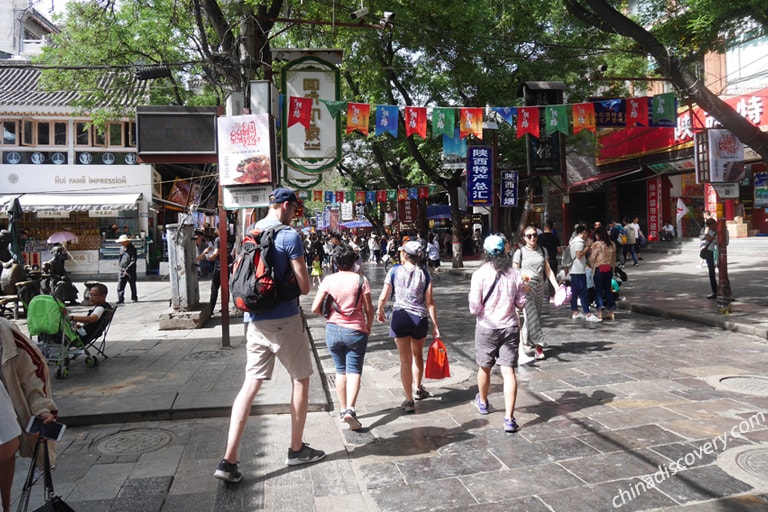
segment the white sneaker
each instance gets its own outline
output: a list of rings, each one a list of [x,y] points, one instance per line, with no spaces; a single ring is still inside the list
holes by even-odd
[[[603,320],[595,315],[591,314],[586,317],[586,321],[591,322],[600,322]]]
[[[584,314],[580,312],[572,316],[572,320],[586,319],[584,318],[586,318]]]

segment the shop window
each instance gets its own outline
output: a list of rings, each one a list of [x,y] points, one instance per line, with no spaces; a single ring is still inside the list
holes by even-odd
[[[66,146],[68,143],[68,122],[53,122],[53,146]]]
[[[111,147],[122,147],[125,145],[124,138],[124,123],[108,123],[109,144],[107,144]]]
[[[36,145],[41,146],[49,146],[51,142],[50,137],[51,123],[47,122],[41,122],[37,121],[36,124],[36,130],[37,136]]]
[[[136,124],[133,120],[127,123],[127,132],[128,136],[127,141],[127,146],[132,147],[136,147]]]
[[[106,133],[104,131],[94,128],[93,131],[93,146],[100,147],[106,147],[107,143]]]
[[[2,120],[3,134],[3,145],[15,146],[19,144],[19,121],[15,120]]]
[[[90,124],[87,122],[75,122],[75,135],[76,139],[75,144],[77,146],[91,146],[91,136],[92,130]]]
[[[34,129],[34,121],[30,120],[23,120],[22,123],[22,137],[21,141],[22,145],[26,146],[30,146],[34,145],[34,138],[35,134]]]

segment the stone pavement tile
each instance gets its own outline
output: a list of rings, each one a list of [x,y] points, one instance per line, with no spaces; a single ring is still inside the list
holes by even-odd
[[[551,512],[551,509],[544,504],[537,496],[528,497],[502,501],[493,503],[483,503],[466,507],[446,509],[440,508],[441,512],[506,512],[513,511],[536,512]]]
[[[666,445],[655,446],[651,449],[670,460],[665,464],[669,467],[672,462],[689,467],[694,467],[711,464],[716,461],[719,454],[727,449],[748,444],[749,441],[731,438],[725,438],[726,445],[723,446],[722,438],[718,439],[712,439],[692,441],[685,443],[673,443]]]
[[[716,398],[711,400],[704,400],[685,403],[673,404],[665,406],[668,409],[691,418],[704,418],[716,416],[735,416],[743,413],[754,412],[754,408],[747,405],[731,399]]]
[[[358,494],[360,491],[356,478],[349,461],[344,454],[333,454],[327,456],[325,459],[304,469],[310,472],[313,494],[313,496],[319,497],[351,495]]]
[[[496,502],[513,498],[517,498],[535,495],[548,491],[570,489],[574,490],[583,486],[584,482],[558,464],[542,464],[533,466],[528,466],[523,470],[519,468],[488,473],[481,473],[460,478],[461,482],[480,503]]]
[[[173,482],[169,490],[169,496],[194,496],[202,493],[207,494],[214,495],[221,482],[213,478],[213,473],[222,457],[214,459],[203,459],[189,458],[185,455],[181,460],[178,469],[175,474]],[[244,474],[244,479],[241,483],[255,480],[258,476],[252,472],[246,471],[241,467],[240,471]]]
[[[372,510],[374,504],[368,501],[364,495],[360,494],[352,494],[350,495],[340,495],[321,497],[315,498],[315,508],[316,512],[338,512],[361,511]]]
[[[670,393],[650,393],[642,396],[624,397],[618,397],[614,400],[610,402],[611,406],[618,410],[632,410],[653,407],[664,407],[675,404],[690,401],[672,392]]]
[[[77,512],[105,512],[110,510],[112,500],[88,500],[78,501],[70,499],[64,501]]]
[[[709,439],[721,435],[725,432],[730,432],[733,427],[738,427],[742,420],[732,418],[732,417],[715,416],[708,418],[696,418],[688,420],[683,420],[663,423],[663,427],[683,437],[694,440],[699,439]]]
[[[576,459],[559,462],[562,466],[589,484],[596,484],[604,482],[651,474],[657,471],[659,465],[667,462],[665,458],[654,452],[642,449],[638,450],[591,455]]]
[[[367,457],[355,462],[358,472],[361,476],[363,490],[370,492],[374,490],[387,488],[405,484],[404,479],[397,466],[392,462],[363,463],[363,461],[368,462]]]
[[[676,442],[684,442],[684,438],[660,427],[655,425],[646,425],[638,427],[633,427],[625,429],[613,431],[596,431],[579,437],[580,440],[604,453],[633,450]]]
[[[531,443],[525,440],[520,436],[506,436],[507,439],[502,439],[488,450],[501,460],[507,468],[520,468],[528,466],[580,458],[598,454],[598,451],[574,438],[563,438]]]
[[[590,386],[600,386],[612,384],[631,382],[636,382],[636,379],[623,373],[610,373],[606,374],[590,375],[578,378],[567,378],[561,379],[568,385],[576,388],[580,388]]]
[[[184,448],[183,446],[166,446],[157,450],[147,453],[140,454],[139,458],[135,466],[131,472],[131,478],[173,476],[176,472],[178,468]]]
[[[79,480],[71,492],[67,497],[71,496],[76,497],[87,497],[91,500],[112,499],[116,496],[128,478],[134,465],[127,463],[120,463],[104,464],[100,463],[94,465],[81,480]]]
[[[213,505],[214,505],[215,493],[211,492],[205,493],[175,495],[171,494],[166,497],[162,510],[164,512],[210,512],[214,510]]]
[[[752,490],[751,486],[732,477],[715,465],[708,465],[679,472],[657,485],[660,490],[681,504],[690,502],[722,497],[743,493]]]
[[[654,423],[658,424],[687,418],[683,415],[661,407],[646,408],[620,411],[600,415],[594,418],[608,429],[618,429],[639,426]]]
[[[672,500],[655,489],[645,489],[644,484],[639,479],[630,479],[604,483],[578,489],[553,492],[543,492],[539,494],[540,499],[557,512],[588,512],[617,510],[634,512],[659,509],[676,505]],[[640,490],[634,490],[637,485],[642,486]]]
[[[518,434],[531,442],[545,441],[560,438],[590,435],[605,429],[601,425],[588,418],[559,418],[544,423],[536,422],[532,424],[523,424]]]
[[[478,503],[463,482],[455,478],[445,479],[425,482],[413,485],[390,486],[369,491],[377,507],[380,512],[395,512],[410,511],[414,512],[455,508],[462,509]]]
[[[143,512],[159,512],[162,508],[166,493],[174,477],[170,475],[168,476],[149,478],[130,478],[126,481],[110,507],[110,512],[133,512],[139,510]]]
[[[724,375],[740,375],[748,372],[740,367],[721,365],[712,365],[710,366],[702,366],[698,367],[688,366],[683,366],[678,368],[679,372],[695,377],[704,377]]]
[[[706,502],[693,504],[688,504],[678,507],[666,509],[667,512],[720,512],[727,511],[750,512],[763,512],[768,509],[768,499],[763,496],[757,496],[750,494],[742,495],[710,500]]]
[[[466,475],[487,471],[495,471],[503,468],[499,459],[486,451],[465,450],[458,447],[454,450],[445,450],[434,456],[411,459],[395,463],[398,469],[403,476],[406,484],[410,485],[421,482]]]
[[[650,380],[635,381],[612,384],[611,388],[625,394],[630,397],[641,395],[648,395],[663,392],[670,392],[681,389],[687,388],[683,383],[670,379],[654,379]]]

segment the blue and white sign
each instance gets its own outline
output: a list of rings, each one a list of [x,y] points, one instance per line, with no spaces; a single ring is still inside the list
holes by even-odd
[[[467,178],[468,206],[493,206],[493,159],[492,148],[489,146],[469,146],[467,149]]]
[[[518,187],[519,173],[516,171],[505,171],[501,173],[501,187],[500,194],[501,192],[500,206],[505,207],[516,207],[518,203]]]

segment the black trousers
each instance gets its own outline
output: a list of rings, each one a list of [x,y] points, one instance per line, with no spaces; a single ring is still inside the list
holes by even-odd
[[[133,302],[138,300],[136,285],[136,271],[129,271],[121,273],[120,277],[119,277],[117,293],[118,293],[118,302],[124,302],[125,291],[126,283],[130,285],[131,294]]]

